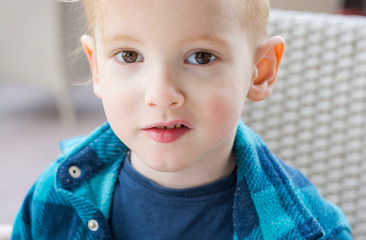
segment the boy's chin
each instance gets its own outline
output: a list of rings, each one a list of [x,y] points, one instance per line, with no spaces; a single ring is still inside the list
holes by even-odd
[[[143,162],[147,165],[145,166],[149,167],[152,170],[163,173],[170,173],[179,172],[183,170],[188,168],[190,164],[180,159],[170,157],[161,157],[157,159],[149,159]]]
[[[137,168],[144,167],[151,171],[159,172],[164,173],[172,173],[182,171],[188,168],[192,163],[185,161],[190,158],[185,159],[180,157],[175,154],[169,155],[171,154],[161,154],[157,156],[154,156],[147,154],[147,156],[141,156],[141,158],[137,157],[136,155],[131,158],[132,165]]]

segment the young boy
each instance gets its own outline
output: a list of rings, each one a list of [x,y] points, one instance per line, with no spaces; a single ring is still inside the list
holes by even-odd
[[[322,198],[308,180],[296,170],[284,164],[270,152],[260,138],[239,120],[245,98],[259,102],[269,96],[276,82],[278,68],[284,51],[284,40],[278,36],[265,40],[269,9],[267,0],[133,0],[85,0],[91,34],[82,36],[82,43],[91,67],[95,94],[102,100],[108,122],[86,137],[70,140],[61,144],[62,156],[45,171],[28,194],[14,227],[13,239],[243,239],[351,239],[350,228],[341,210]]]

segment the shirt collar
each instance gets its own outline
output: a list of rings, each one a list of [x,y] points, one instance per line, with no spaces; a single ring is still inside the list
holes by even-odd
[[[108,123],[105,123],[94,131],[88,136],[69,139],[60,143],[60,147],[64,161],[62,161],[58,169],[57,176],[57,180],[58,186],[67,189],[71,189],[76,188],[86,181],[90,179],[103,169],[113,164],[118,159],[120,159],[127,154],[128,150],[127,146],[125,146],[113,132]]]

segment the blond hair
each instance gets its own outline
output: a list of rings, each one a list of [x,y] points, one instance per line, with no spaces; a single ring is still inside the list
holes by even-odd
[[[243,29],[248,29],[252,38],[254,45],[257,45],[264,40],[267,34],[268,21],[269,17],[269,11],[270,7],[269,0],[234,0],[234,5],[241,13],[242,19],[240,19]],[[101,0],[83,0],[87,19],[87,24],[86,28],[93,37],[96,28],[97,22],[100,17],[101,11]]]
[[[240,8],[242,18],[241,21],[243,29],[248,29],[248,31],[252,37],[252,42],[253,40],[254,45],[257,45],[263,41],[267,36],[267,31],[269,20],[269,15],[270,5],[269,0],[236,0],[239,4],[239,10]]]

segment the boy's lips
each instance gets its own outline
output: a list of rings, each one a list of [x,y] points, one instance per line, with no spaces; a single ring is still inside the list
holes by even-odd
[[[164,128],[170,129],[174,128],[185,127],[191,129],[193,128],[193,126],[190,122],[183,120],[173,120],[175,121],[163,122],[159,122],[145,126],[144,128],[143,126],[143,130],[145,130],[153,128],[163,129]]]
[[[167,123],[162,122],[153,124],[143,128],[142,130],[154,141],[160,143],[169,143],[173,142],[181,137],[186,133],[192,129],[192,124],[186,121],[173,121],[169,122],[165,122]]]

